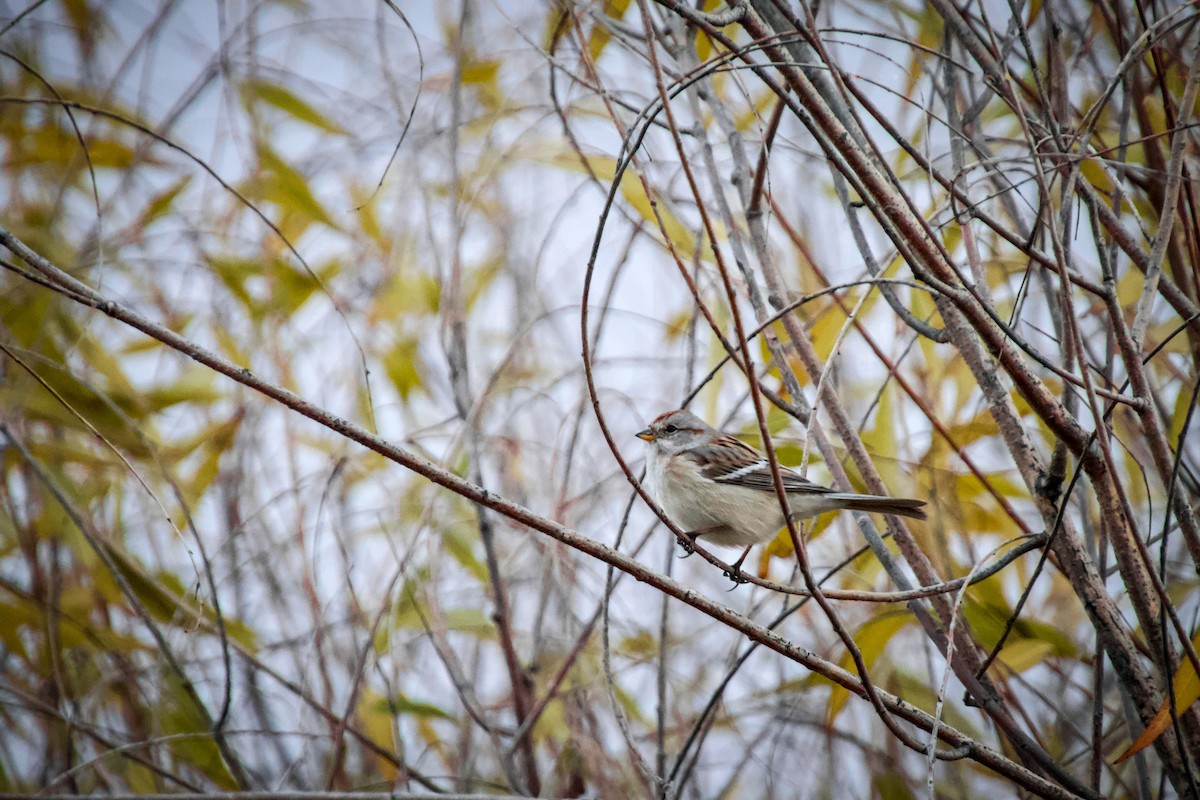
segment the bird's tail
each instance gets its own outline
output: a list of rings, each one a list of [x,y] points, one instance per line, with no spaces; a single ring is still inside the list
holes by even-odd
[[[891,497],[844,493],[826,495],[826,499],[840,501],[840,507],[850,510],[897,515],[922,520],[926,519],[927,515],[923,508],[925,501],[912,498],[895,498]]]

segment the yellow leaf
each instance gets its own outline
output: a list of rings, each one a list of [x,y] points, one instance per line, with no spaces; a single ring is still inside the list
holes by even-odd
[[[407,399],[414,390],[422,388],[422,373],[424,364],[419,353],[419,342],[415,337],[399,340],[382,359],[385,371],[401,398]]]
[[[1015,673],[1022,672],[1045,661],[1048,657],[1054,655],[1056,649],[1054,644],[1047,641],[1031,639],[1021,639],[1005,646],[998,657],[999,661],[1008,669]]]
[[[994,579],[976,584],[969,590],[961,611],[979,642],[986,648],[993,648],[1003,633],[1007,621],[1012,614],[1012,608],[1002,594],[1002,582]],[[1016,620],[1000,656],[1001,663],[1008,666],[1006,655],[1010,648],[1017,648],[1012,660],[1019,668],[1029,657],[1029,649],[1045,645],[1045,655],[1072,658],[1076,656],[1076,650],[1071,640],[1058,628],[1049,623],[1032,619],[1023,614]],[[1030,642],[1033,644],[1018,645],[1022,642]]]
[[[260,80],[250,80],[243,83],[240,88],[244,102],[248,105],[255,100],[262,101],[301,121],[330,133],[341,135],[345,133],[343,129],[296,95],[278,84]]]
[[[488,573],[486,568],[475,555],[473,548],[473,544],[477,537],[468,536],[463,531],[452,529],[443,534],[442,543],[447,552],[482,584],[488,580]]]
[[[340,271],[340,262],[332,260],[318,268],[314,269],[311,275],[307,269],[293,267],[287,262],[281,259],[273,259],[267,265],[269,269],[267,274],[270,281],[271,295],[269,306],[272,314],[286,318],[290,316],[301,307],[314,292],[321,288],[321,283],[326,283]]]
[[[981,439],[999,434],[999,428],[990,413],[981,413],[969,421],[948,426],[947,430],[951,439],[960,446],[964,446],[975,443]]]
[[[121,573],[136,599],[149,614],[162,622],[179,625],[190,630],[196,626],[208,633],[217,632],[215,607],[207,604],[201,609],[185,599],[187,592],[179,578],[170,572],[162,571],[150,572],[136,559],[117,547],[105,544],[105,548],[117,569]],[[251,652],[257,649],[257,641],[254,633],[246,624],[223,613],[222,619],[226,634]],[[122,603],[127,601],[108,570],[96,572],[96,584],[109,598],[119,598]]]
[[[257,309],[262,300],[258,293],[252,294],[246,283],[250,278],[261,275],[263,270],[261,262],[253,259],[223,257],[209,255],[207,259],[208,266],[230,294],[241,303],[246,310],[257,316]]]
[[[949,222],[943,229],[943,242],[947,251],[952,253],[962,241],[962,231],[960,226],[955,222]]]
[[[658,650],[658,643],[656,637],[649,631],[643,630],[622,639],[618,644],[617,648],[619,652],[633,656],[649,656],[655,654]]]
[[[860,650],[863,659],[868,669],[873,666],[891,639],[914,619],[907,611],[885,612],[867,621],[857,631],[854,638]],[[850,696],[849,690],[834,684],[827,706],[826,715],[826,724],[831,726]],[[852,657],[847,653],[841,657],[841,665],[848,670],[854,670],[855,666]]]
[[[335,223],[312,192],[306,176],[266,146],[259,146],[258,153],[261,169],[244,193],[276,204],[284,212],[297,213],[303,217],[336,228]]]
[[[734,123],[737,130],[745,132],[753,129],[768,116],[776,103],[781,102],[776,94],[770,91],[764,91],[755,98],[752,104],[734,118]]]
[[[375,703],[380,710],[393,714],[402,714],[420,717],[453,720],[454,716],[441,708],[431,703],[413,700],[402,694],[391,700],[381,697]]]
[[[846,319],[846,314],[838,307],[830,305],[825,310],[817,321],[811,326],[810,335],[818,357],[822,363],[827,362],[832,351],[838,335]]]
[[[221,352],[228,358],[237,364],[246,365],[251,363],[250,355],[243,349],[243,342],[231,333],[228,326],[215,326],[215,335]]]
[[[61,167],[71,164],[81,169],[86,163],[81,156],[78,140],[73,130],[49,124],[32,130],[25,140],[13,143],[5,162],[7,168],[46,165]],[[98,169],[106,168],[125,169],[133,164],[133,149],[120,141],[92,136],[85,138],[88,157],[93,168]]]
[[[1018,530],[1015,522],[1005,512],[994,496],[974,474],[964,473],[939,481],[940,494],[944,495],[948,508],[953,512],[956,523],[972,535],[988,533],[1016,534]],[[1002,497],[1021,497],[1024,487],[1018,487],[1010,477],[1001,473],[985,474],[988,481]]]
[[[187,402],[209,404],[221,399],[223,394],[215,385],[215,373],[210,369],[197,366],[185,370],[173,381],[153,387],[142,393],[148,410],[156,412],[178,404]]]
[[[31,627],[37,626],[40,620],[28,619],[24,618],[35,616],[31,613],[20,613],[33,611],[27,607],[28,603],[20,602],[16,605],[11,605],[7,603],[0,603],[0,640],[8,651],[25,660],[29,660],[29,654],[25,646],[21,623],[26,622]],[[71,644],[64,642],[65,647]]]
[[[1175,699],[1175,717],[1182,715],[1200,696],[1200,680],[1190,659],[1184,657],[1173,679],[1173,687]],[[1151,744],[1171,726],[1172,716],[1168,707],[1170,699],[1168,695],[1163,701],[1155,715],[1142,733],[1125,752],[1118,756],[1114,763],[1120,763],[1134,755]],[[1200,630],[1193,635],[1192,642],[1194,648],[1200,648]]]
[[[1080,171],[1084,178],[1093,186],[1098,190],[1106,195],[1110,195],[1115,188],[1113,182],[1108,174],[1095,159],[1087,158],[1080,163]]]
[[[665,335],[669,341],[675,341],[681,339],[686,333],[693,318],[692,308],[688,307],[680,310],[665,321],[666,328]]]
[[[888,382],[881,393],[874,417],[874,423],[871,429],[863,432],[862,439],[867,448],[876,458],[875,463],[886,485],[895,487],[901,477],[900,465],[897,459],[898,435],[895,423],[894,402],[896,387],[895,382]]]
[[[872,782],[872,795],[880,800],[915,800],[915,796],[909,786],[908,777],[890,770],[888,772],[875,776]]]
[[[646,193],[643,184],[627,171],[621,183],[621,192],[626,201],[644,218],[653,225],[658,226],[661,218],[661,229],[677,250],[685,260],[695,249],[695,241],[691,231],[679,221],[678,217],[670,211],[661,198],[653,202]]]
[[[1141,294],[1144,281],[1144,277],[1142,273],[1136,270],[1126,270],[1117,282],[1117,289],[1118,301],[1123,308],[1133,305]]]
[[[1169,438],[1172,442],[1177,442],[1183,429],[1183,425],[1191,408],[1191,393],[1185,389],[1182,389],[1177,393],[1175,407],[1171,415],[1170,429],[1168,434]]]
[[[590,56],[593,61],[597,60],[612,37],[607,25],[597,24],[593,29],[588,42]],[[608,0],[604,4],[604,14],[611,19],[620,20],[623,16],[629,4],[629,0]]]
[[[695,251],[695,240],[691,231],[674,215],[661,198],[656,198],[654,202],[647,196],[643,184],[628,168],[622,175],[620,191],[627,203],[658,230],[655,206],[662,221],[662,229],[684,259]],[[581,172],[590,171],[602,180],[613,180],[616,170],[616,159],[603,156],[588,156],[586,165],[580,163],[578,156],[572,151],[557,150],[548,155],[544,145],[528,150],[530,158]]]
[[[501,62],[496,59],[474,59],[464,62],[460,74],[462,84],[474,84],[489,85],[494,83],[498,74]]]
[[[22,371],[13,370],[6,382],[0,382],[0,408],[18,409],[25,418],[49,423],[59,430],[75,430],[91,435],[89,424],[109,442],[129,455],[144,457],[148,455],[146,440],[138,435],[139,431],[151,440],[157,438],[150,421],[143,416],[145,410],[129,404],[139,401],[136,397],[115,397],[99,390],[88,383],[65,371],[41,367],[38,374],[58,395],[52,394]],[[140,426],[136,430],[130,425],[132,420]]]
[[[67,28],[75,33],[81,52],[86,56],[94,52],[98,32],[104,30],[106,26],[98,19],[93,10],[90,3],[85,0],[64,0],[63,5],[70,23]]]
[[[1032,0],[1029,6],[1025,27],[1028,28],[1032,26],[1034,22],[1040,14],[1042,9],[1042,0]]]
[[[375,198],[370,194],[356,191],[355,208],[361,230],[368,236],[380,250],[386,252],[389,248],[389,240],[379,222],[375,207]]]
[[[695,37],[694,44],[697,55],[700,61],[707,61],[712,55],[714,51],[713,42],[705,31],[697,27],[695,33]]]
[[[361,692],[356,714],[361,728],[368,738],[386,751],[395,751],[395,743],[393,739],[393,723],[387,700],[376,692],[364,688]],[[380,756],[376,756],[376,764],[385,780],[394,780],[398,774],[396,766],[390,761]]]
[[[191,180],[191,176],[184,176],[160,192],[154,195],[141,213],[137,224],[137,228],[145,228],[152,222],[168,214],[176,198],[187,188]]]
[[[765,577],[769,572],[769,562],[771,558],[783,558],[790,559],[794,553],[790,535],[785,527],[769,542],[761,549],[759,573],[760,577]]]

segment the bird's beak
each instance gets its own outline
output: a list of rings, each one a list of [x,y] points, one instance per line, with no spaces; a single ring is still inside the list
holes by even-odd
[[[635,434],[637,437],[647,442],[651,442],[655,441],[655,436],[649,429],[645,429]]]

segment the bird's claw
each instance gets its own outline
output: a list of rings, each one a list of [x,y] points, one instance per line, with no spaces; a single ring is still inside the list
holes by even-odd
[[[731,580],[734,585],[730,590],[731,591],[741,584],[749,583],[749,579],[745,577],[742,571],[742,566],[751,549],[748,545],[744,550],[739,558],[733,564],[723,571],[723,575]]]
[[[695,550],[693,542],[688,537],[681,536],[677,538],[677,542],[683,551],[683,555],[679,558],[686,558],[694,554]]]
[[[735,566],[728,569],[723,570],[723,575],[731,580],[734,584],[729,591],[735,589],[740,585],[748,583],[749,579],[744,576],[739,566]]]

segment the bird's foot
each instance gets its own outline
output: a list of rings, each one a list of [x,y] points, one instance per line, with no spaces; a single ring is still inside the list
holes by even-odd
[[[742,565],[750,551],[751,547],[746,547],[738,559],[729,569],[723,570],[723,575],[731,580],[734,585],[730,590],[731,591],[739,585],[748,583],[749,579],[744,576],[741,569]]]
[[[686,558],[695,553],[694,540],[694,536],[690,533],[677,536],[677,542],[683,551],[683,555],[679,558]]]
[[[741,585],[749,582],[749,580],[742,572],[740,566],[733,566],[728,569],[723,570],[723,575],[731,580],[733,584],[728,591],[732,591]]]

